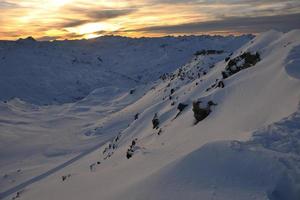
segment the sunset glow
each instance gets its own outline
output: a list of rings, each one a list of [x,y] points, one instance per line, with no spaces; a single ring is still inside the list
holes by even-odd
[[[259,1],[230,0],[226,1],[190,0],[109,0],[111,1],[100,0],[0,0],[0,39],[4,39],[13,40],[22,37],[32,36],[41,40],[66,39],[91,38],[103,35],[111,34],[134,37],[149,36],[177,35],[190,34],[212,34],[216,33],[227,34],[252,33],[260,32],[263,27],[267,25],[266,29],[277,28],[271,22],[282,16],[285,20],[289,21],[300,13],[300,2],[296,0],[284,1],[271,0]],[[254,20],[247,22],[247,31],[243,27],[243,16]],[[280,27],[277,22],[278,29],[289,30],[288,24],[283,21]],[[254,22],[258,20],[263,21],[260,27],[256,27]],[[292,28],[296,28],[300,23],[294,23]]]

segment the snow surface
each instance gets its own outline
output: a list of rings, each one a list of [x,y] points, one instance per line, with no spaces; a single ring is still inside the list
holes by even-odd
[[[259,53],[262,59],[254,66],[243,70],[223,80],[221,75],[228,62],[224,60],[230,54],[226,51],[218,54],[196,56],[183,66],[172,73],[168,72],[164,79],[148,87],[133,101],[128,100],[129,94],[118,96],[112,105],[120,109],[109,115],[110,108],[104,105],[104,117],[95,122],[91,120],[96,117],[85,109],[96,109],[93,103],[97,101],[97,92],[91,94],[87,99],[74,104],[66,104],[70,106],[60,115],[64,118],[69,111],[71,116],[80,118],[79,123],[85,117],[93,122],[89,126],[97,129],[87,129],[86,140],[89,144],[89,135],[94,136],[100,133],[102,124],[107,119],[108,126],[103,125],[105,131],[111,131],[117,125],[121,131],[114,134],[115,138],[108,143],[60,170],[36,182],[29,183],[25,187],[8,190],[1,195],[8,199],[18,196],[23,199],[73,199],[186,199],[241,199],[298,200],[300,196],[300,151],[299,122],[300,82],[297,68],[299,67],[298,50],[300,43],[300,29],[283,34],[275,31],[270,31],[256,37],[230,55],[230,60],[246,52]],[[204,102],[212,101],[216,103],[209,116],[195,126],[192,108],[192,103],[195,99]],[[12,102],[10,109],[4,107],[9,114],[16,103],[24,109],[35,109],[22,101]],[[156,112],[160,121],[159,129],[153,129],[151,122]],[[127,160],[126,153],[135,139],[133,156]],[[185,103],[189,105],[178,115],[177,107],[178,103]],[[215,87],[219,80],[224,82],[225,88]],[[83,111],[82,115],[72,115],[73,109]],[[11,122],[22,124],[26,119],[17,121],[12,117]],[[67,131],[71,126],[62,122],[62,125]],[[138,120],[134,120],[133,116],[139,112]],[[56,120],[51,127],[55,127],[60,120]],[[119,126],[124,119],[126,126]],[[48,109],[44,114],[52,116]],[[62,176],[68,176],[66,180],[62,182]],[[71,133],[79,127],[72,127]],[[123,101],[126,105],[118,107]],[[51,110],[57,106],[50,106]],[[144,91],[149,90],[144,96]]]
[[[0,192],[4,191],[42,173],[55,169],[59,165],[63,165],[73,158],[85,154],[101,144],[117,135],[121,130],[125,129],[139,110],[121,110],[141,97],[156,84],[159,84],[158,78],[162,73],[171,72],[175,69],[189,60],[197,50],[214,48],[219,49],[224,49],[228,54],[251,39],[251,34],[239,37],[197,36],[131,39],[120,37],[103,37],[91,40],[73,41],[38,42],[30,38],[13,42],[0,42],[0,92],[0,99],[4,100],[0,104],[0,168],[2,179],[0,179]]]

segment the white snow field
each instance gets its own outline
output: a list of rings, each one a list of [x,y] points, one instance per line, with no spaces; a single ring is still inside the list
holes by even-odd
[[[137,111],[127,110],[119,111],[136,101],[154,85],[159,83],[158,78],[164,73],[172,72],[192,58],[194,53],[199,50],[215,48],[224,50],[227,55],[253,38],[250,34],[238,37],[230,36],[226,37],[214,36],[195,36],[133,39],[121,37],[107,36],[91,40],[69,41],[39,42],[31,38],[15,41],[0,41],[0,92],[0,153],[0,193],[20,184],[36,181],[54,172],[69,163],[70,159],[74,161],[113,137],[129,125]]]
[[[285,33],[271,31],[262,34],[251,40],[230,54],[228,50],[222,51],[200,51],[187,63],[172,73],[165,74],[159,81],[138,87],[134,97],[116,92],[116,96],[110,98],[108,105],[103,105],[99,102],[105,92],[101,89],[92,93],[81,101],[61,105],[43,106],[34,106],[17,99],[1,104],[1,119],[5,125],[1,127],[1,158],[7,165],[1,164],[1,170],[10,165],[16,167],[15,157],[24,162],[25,152],[32,147],[32,152],[41,151],[44,156],[34,156],[30,163],[42,164],[51,155],[57,160],[43,165],[50,168],[51,164],[61,162],[69,156],[77,154],[75,146],[82,150],[84,146],[92,147],[89,144],[107,141],[106,145],[94,149],[54,173],[43,176],[18,187],[7,187],[12,177],[19,178],[18,171],[11,172],[1,178],[1,184],[6,187],[0,195],[4,199],[46,200],[67,199],[77,200],[88,199],[128,200],[177,199],[251,200],[255,199],[282,200],[300,200],[300,88],[299,65],[300,29]],[[203,110],[210,103],[207,115],[196,123],[194,116],[196,101],[201,101],[200,106]],[[27,150],[19,157],[20,152],[13,153],[12,141],[26,144],[19,145]],[[40,145],[30,145],[31,134],[37,135],[41,132],[45,132],[44,137],[39,139]],[[158,128],[153,128],[154,115],[159,121]],[[209,47],[210,50],[222,50],[222,48]],[[39,149],[47,146],[47,140],[51,148]],[[6,154],[4,146],[10,149]],[[67,156],[56,156],[64,153]],[[24,131],[25,137],[20,131]],[[71,149],[71,153],[66,150]]]

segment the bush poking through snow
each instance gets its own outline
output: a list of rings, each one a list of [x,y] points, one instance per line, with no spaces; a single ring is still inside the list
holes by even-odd
[[[126,158],[129,159],[133,156],[134,152],[132,149],[128,149],[126,154]]]
[[[217,104],[212,101],[208,101],[207,104],[209,108],[212,106],[216,106]]]
[[[139,113],[136,113],[134,117],[134,120],[137,120],[139,116]]]
[[[135,89],[131,89],[130,92],[130,94],[134,94],[135,93]]]
[[[170,92],[171,96],[175,91],[175,89],[173,87]]]
[[[62,180],[63,181],[64,181],[71,177],[71,174],[69,174],[61,176]]]
[[[209,114],[210,112],[207,108],[203,108],[200,106],[201,102],[202,101],[196,101],[194,102],[193,103],[193,109],[192,109],[194,113],[194,118],[196,119],[195,124],[196,124],[200,121],[201,121],[206,118]]]
[[[138,139],[134,139],[133,141],[132,139],[132,144],[131,144],[129,149],[127,150],[126,154],[126,158],[129,159],[133,156],[136,144],[137,140]]]
[[[181,113],[188,105],[183,103],[179,103],[177,107],[177,108]]]
[[[260,55],[257,51],[255,54],[251,54],[250,52],[246,52],[241,55],[235,58],[229,60],[229,61],[225,69],[226,70],[222,72],[223,79],[225,79],[234,74],[242,70],[253,66],[258,62],[261,60]]]
[[[157,113],[155,113],[153,120],[152,118],[153,129],[158,129],[159,127],[159,122],[160,124]]]
[[[162,129],[160,128],[157,134],[160,135],[161,135],[162,131]]]
[[[224,82],[223,81],[219,81],[217,85],[217,87],[222,88],[226,87],[225,86]]]
[[[207,107],[201,107],[201,105],[199,105],[203,102],[199,101],[194,101],[193,103],[193,107],[192,109],[194,113],[195,123],[196,124],[201,121],[205,119],[211,112],[211,106],[216,106],[217,104],[212,101],[209,101],[206,106]]]
[[[220,54],[224,53],[224,51],[222,50],[199,50],[201,51],[196,51],[198,52],[194,53],[195,56],[204,55]]]
[[[188,105],[183,103],[179,103],[177,107],[177,109],[179,110],[179,114],[178,112],[174,119],[176,119]]]

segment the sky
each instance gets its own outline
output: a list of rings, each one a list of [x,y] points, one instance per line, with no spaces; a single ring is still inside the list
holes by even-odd
[[[285,32],[293,29],[300,28],[300,0],[198,0],[0,0],[0,40],[13,40],[26,37],[31,36],[39,40],[43,40],[93,38],[104,35],[118,35],[132,37],[154,37],[170,35],[181,35],[220,34],[220,35],[253,33],[254,34],[273,29]]]

